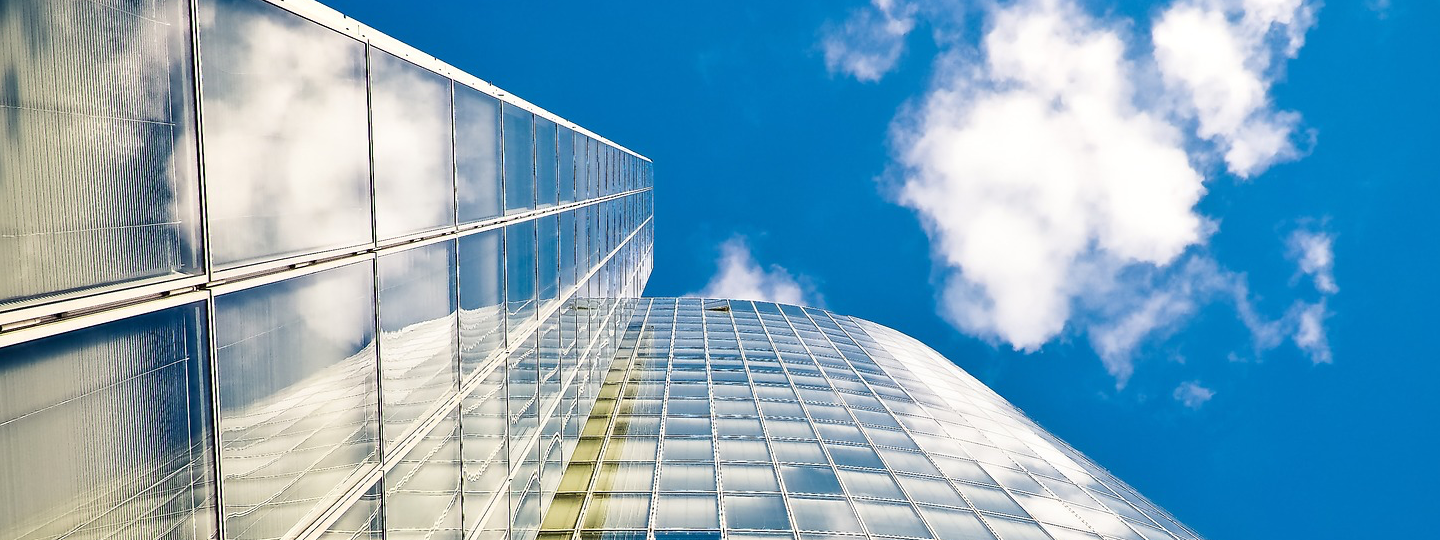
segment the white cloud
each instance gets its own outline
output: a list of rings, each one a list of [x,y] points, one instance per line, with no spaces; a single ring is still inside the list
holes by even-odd
[[[1174,399],[1181,402],[1183,405],[1192,409],[1198,409],[1205,403],[1212,399],[1215,394],[1213,390],[1200,385],[1198,381],[1189,381],[1181,383],[1174,391],[1173,394]]]
[[[1331,363],[1333,359],[1327,336],[1325,331],[1324,320],[1330,316],[1326,306],[1326,301],[1323,299],[1318,302],[1309,304],[1301,302],[1292,307],[1290,318],[1294,321],[1294,328],[1293,339],[1296,345],[1309,356],[1313,363]]]
[[[854,10],[843,24],[828,28],[822,41],[826,65],[831,73],[845,73],[861,81],[873,82],[879,80],[895,66],[905,49],[905,39],[915,26],[916,7],[914,3],[904,0],[871,0],[871,6]]]
[[[1294,158],[1297,153],[1291,138],[1300,117],[1293,112],[1273,110],[1268,96],[1277,64],[1274,57],[1293,58],[1298,54],[1306,31],[1314,23],[1314,7],[1305,0],[1179,0],[1161,14],[1153,27],[1154,58],[1164,80],[1179,101],[1182,113],[1198,121],[1197,135],[1218,145],[1230,173],[1243,177],[1255,176],[1276,162]]]
[[[702,291],[687,295],[711,298],[743,299],[802,305],[820,305],[820,299],[813,289],[802,284],[784,268],[773,264],[766,268],[761,266],[754,260],[749,247],[743,238],[736,236],[721,244],[721,257],[717,260],[718,270]]]
[[[1192,209],[1204,192],[1202,175],[1190,166],[1181,132],[1161,118],[1138,107],[1121,36],[1065,1],[1023,1],[995,12],[983,45],[983,64],[966,67],[958,54],[947,58],[934,88],[914,116],[897,122],[897,147],[908,173],[900,192],[901,203],[916,209],[929,230],[938,260],[946,267],[943,313],[964,331],[1005,340],[1020,350],[1034,350],[1061,332],[1071,315],[1073,301],[1090,286],[1108,287],[1127,266],[1164,266],[1203,238],[1204,222]]]
[[[1207,255],[1206,243],[1219,224],[1195,210],[1206,191],[1203,166],[1218,151],[1231,173],[1247,178],[1296,153],[1290,139],[1299,116],[1274,110],[1268,95],[1277,58],[1294,58],[1313,19],[1313,8],[1302,0],[1179,0],[1157,17],[1152,44],[1130,39],[1128,21],[1106,22],[1086,14],[1074,0],[1020,0],[990,7],[985,33],[977,50],[951,46],[936,62],[931,91],[894,121],[892,140],[901,170],[897,199],[917,212],[929,235],[941,275],[941,313],[960,330],[1032,352],[1070,329],[1084,333],[1122,388],[1133,372],[1136,352],[1145,342],[1174,333],[1202,307],[1214,301],[1231,301],[1241,322],[1252,332],[1256,351],[1272,349],[1297,334],[1300,318],[1270,319],[1256,312],[1244,275],[1226,269]]]
[[[1333,253],[1332,249],[1333,237],[1323,232],[1315,232],[1301,229],[1293,232],[1288,241],[1291,255],[1298,263],[1300,271],[1312,278],[1315,287],[1320,293],[1333,294],[1339,291],[1333,273]]]

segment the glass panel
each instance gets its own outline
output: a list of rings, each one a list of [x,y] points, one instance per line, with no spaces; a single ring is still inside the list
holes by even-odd
[[[559,297],[559,243],[558,216],[551,215],[543,217],[537,219],[538,233],[537,265],[538,273],[538,298],[542,304]]]
[[[667,463],[662,467],[659,483],[659,490],[668,491],[714,491],[716,487],[716,473],[713,464],[707,463]]]
[[[455,195],[451,116],[451,83],[447,78],[380,50],[370,48],[370,68],[376,235],[380,240],[454,224]]]
[[[472,222],[502,215],[501,150],[499,101],[468,86],[456,84],[454,88],[455,142],[457,213],[460,223]]]
[[[576,155],[575,133],[568,127],[560,126],[558,130],[558,156],[559,162],[558,175],[559,203],[566,203],[575,201],[576,162],[577,157],[584,157]]]
[[[204,132],[209,234],[214,265],[224,268],[277,257],[363,244],[372,241],[367,108],[364,44],[259,0],[202,0],[200,4],[200,51],[203,65]]]
[[[824,467],[781,466],[781,474],[788,492],[797,493],[842,494],[841,487],[833,469]]]
[[[655,528],[689,528],[710,529],[719,528],[719,515],[715,495],[689,495],[661,494],[658,498],[655,522]]]
[[[336,502],[365,465],[378,463],[379,410],[374,339],[373,266],[368,261],[215,297],[215,316],[221,459],[225,473],[225,515],[228,537],[238,539],[278,538],[300,521]]]
[[[856,508],[871,535],[889,535],[906,536],[922,538],[932,538],[916,511],[907,504],[856,501]]]
[[[1,73],[5,74],[0,100],[0,141],[0,259],[5,279],[0,279],[0,311],[45,296],[101,286],[203,273],[200,239],[189,3],[182,0],[156,0],[122,9],[84,0],[7,0],[0,14]]]
[[[595,481],[594,491],[650,491],[655,475],[656,467],[654,462],[603,462],[600,467],[600,472]]]
[[[529,112],[506,103],[502,103],[503,118],[505,207],[507,215],[535,208],[535,194],[533,144],[533,115]]]
[[[991,540],[995,538],[973,512],[921,506],[919,510],[935,531],[937,536],[942,540]]]
[[[713,460],[713,450],[711,438],[670,438],[665,440],[663,451],[664,459],[668,461],[681,460],[689,460],[708,461]],[[764,453],[763,441],[759,449],[759,459],[768,460],[768,454]]]
[[[862,529],[848,502],[842,499],[829,499],[793,497],[789,499],[796,530],[851,532],[861,533]]]
[[[960,492],[978,509],[1020,516],[1026,516],[1023,510],[1000,488],[993,488],[957,483]]]
[[[775,495],[762,495],[748,496],[728,495],[724,498],[726,526],[730,528],[783,530],[791,528],[788,514],[782,497]]]
[[[727,464],[723,467],[723,486],[726,491],[780,491],[773,467],[766,465],[751,465]]]
[[[1012,520],[987,516],[987,520],[991,526],[998,534],[1001,540],[1051,540],[1050,536],[1044,532],[1038,524],[1033,522]]]
[[[0,486],[0,538],[34,540],[70,537],[163,538],[214,538],[214,472],[210,466],[212,441],[207,327],[204,303],[194,303],[4,348],[0,357],[0,444],[7,468]]]
[[[385,474],[384,522],[387,540],[437,540],[442,539],[457,540],[461,538],[461,504],[460,425],[453,410],[413,449],[392,469]]]
[[[536,192],[537,208],[544,208],[554,206],[558,201],[557,125],[550,120],[537,116],[535,120]]]
[[[506,299],[508,318],[507,328],[510,335],[513,338],[528,330],[525,325],[535,320],[537,311],[535,303],[537,274],[536,249],[536,223],[532,220],[506,226],[505,231],[506,273]]]
[[[505,261],[503,250],[504,233],[499,228],[462,237],[458,241],[458,279],[461,373],[466,377],[487,366],[487,360],[500,361],[495,355],[504,349],[505,342],[504,327]]]
[[[425,413],[439,401],[458,392],[457,316],[455,298],[454,241],[447,241],[380,256],[377,261],[379,292],[380,345],[382,433],[387,446],[395,443],[424,420]]]
[[[593,496],[585,512],[583,526],[587,528],[645,528],[649,515],[651,498],[649,494],[598,494]]]
[[[850,470],[841,469],[837,471],[844,484],[852,496],[862,496],[883,498],[904,499],[899,488],[889,474],[881,472]]]

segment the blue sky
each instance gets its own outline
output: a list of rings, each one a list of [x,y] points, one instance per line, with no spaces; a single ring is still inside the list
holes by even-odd
[[[1440,505],[1432,487],[1440,477],[1429,462],[1439,437],[1431,307],[1440,297],[1432,208],[1440,196],[1435,160],[1440,4],[1426,0],[1171,0],[1024,0],[1000,3],[953,0],[731,2],[428,2],[326,1],[330,6],[650,157],[656,162],[656,262],[647,295],[746,294],[808,302],[891,326],[934,346],[1063,438],[1212,539],[1430,537]]]

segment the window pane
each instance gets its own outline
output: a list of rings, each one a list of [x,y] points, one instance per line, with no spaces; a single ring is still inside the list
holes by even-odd
[[[292,525],[293,515],[335,502],[363,465],[378,463],[379,416],[374,342],[373,265],[364,262],[215,297],[215,316],[221,457],[225,473],[225,524],[232,538],[270,538],[282,536]],[[307,448],[306,452],[276,452],[276,448]]]
[[[500,119],[498,100],[467,86],[456,84],[454,98],[457,214],[461,223],[473,222],[502,215]]]
[[[202,273],[192,81],[189,3],[182,0],[156,0],[121,9],[87,1],[7,0],[4,5],[7,31],[0,33],[0,73],[7,74],[0,102],[6,118],[0,128],[0,248],[6,276],[0,283],[0,311],[43,296],[143,280],[156,280]]]
[[[558,173],[559,203],[571,202],[575,201],[575,189],[577,156],[575,140],[576,134],[570,129],[560,125],[558,132],[558,154],[559,164]]]
[[[789,501],[793,514],[796,530],[851,532],[861,532],[861,527],[850,507],[849,503],[842,499],[829,499],[792,497]]]
[[[451,84],[449,79],[378,49],[370,48],[370,71],[376,226],[377,238],[385,239],[454,224],[453,157],[451,135]]]
[[[500,228],[462,237],[458,241],[458,282],[460,339],[462,374],[468,375],[484,367],[486,360],[504,348],[504,326],[504,286],[505,260],[503,256],[504,233]]]
[[[921,506],[920,511],[933,528],[941,540],[995,540],[993,536],[973,513],[966,511],[945,509]]]
[[[539,279],[538,284],[538,298],[542,304],[559,297],[559,239],[558,216],[551,215],[537,219],[538,234],[537,266]]]
[[[386,539],[438,539],[461,540],[460,483],[461,482],[459,424],[453,411],[426,435],[423,440],[392,469],[385,473],[384,522]]]
[[[535,321],[536,313],[535,299],[536,293],[536,226],[533,220],[507,226],[505,230],[506,270],[506,298],[508,317],[507,329],[512,338],[525,329],[524,324]]]
[[[363,244],[371,241],[368,119],[363,44],[259,0],[208,0],[201,2],[201,12],[215,15],[200,20],[206,176],[209,231],[213,262],[223,268],[283,256]]]
[[[598,494],[593,496],[585,512],[583,526],[587,528],[645,528],[649,516],[650,494]]]
[[[505,206],[507,215],[535,208],[535,194],[533,142],[533,115],[529,112],[508,104],[502,104],[503,117]]]
[[[916,512],[907,504],[872,502],[866,501],[856,501],[856,508],[871,535],[892,535],[930,538],[931,536]]]
[[[537,208],[543,208],[555,205],[558,201],[557,125],[553,122],[542,117],[536,117],[535,124],[536,187],[537,201]]]
[[[0,446],[5,449],[6,474],[0,485],[0,538],[58,538],[73,534],[133,538],[210,538],[216,534],[213,493],[215,478],[210,464],[214,441],[211,431],[208,342],[204,303],[194,303],[4,348],[0,357]]]
[[[387,445],[397,442],[405,434],[417,427],[432,404],[458,392],[454,260],[454,242],[447,241],[382,256],[377,259],[379,298],[381,390],[382,431]]]
[[[658,497],[655,528],[698,528],[713,529],[719,527],[718,519],[719,513],[714,495],[683,495],[663,494]]]
[[[774,469],[768,465],[753,465],[725,464],[723,468],[723,486],[726,491],[779,491],[779,485],[776,479]]]
[[[779,530],[790,529],[790,522],[783,498],[777,495],[771,496],[764,495],[750,496],[728,495],[724,498],[725,508],[726,525],[730,528],[755,529],[768,529]]]

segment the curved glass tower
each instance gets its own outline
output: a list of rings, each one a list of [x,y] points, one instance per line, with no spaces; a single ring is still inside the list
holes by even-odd
[[[877,324],[816,309],[759,302],[684,298],[640,300],[541,530],[544,538],[791,538],[899,537],[949,540],[1194,539],[1198,536],[1119,480],[1052,435],[984,385],[920,342]]]

